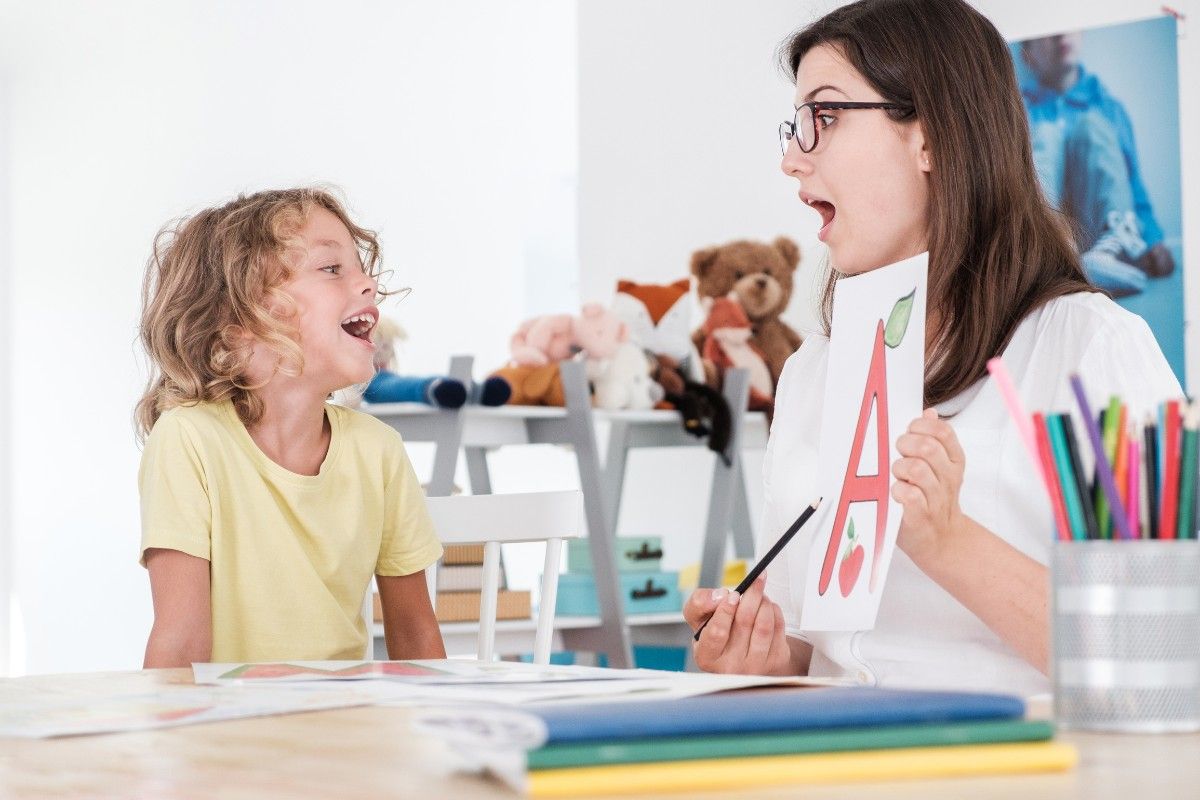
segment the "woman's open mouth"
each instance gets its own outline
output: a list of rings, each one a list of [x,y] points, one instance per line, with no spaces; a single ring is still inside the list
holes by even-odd
[[[836,209],[834,204],[820,198],[801,192],[800,196],[801,200],[819,213],[822,220],[822,225],[818,233],[818,239],[823,242],[827,240],[830,229],[836,215]]]

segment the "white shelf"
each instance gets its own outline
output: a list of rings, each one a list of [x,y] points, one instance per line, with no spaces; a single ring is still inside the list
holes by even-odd
[[[632,627],[663,625],[684,624],[682,612],[663,612],[648,614],[626,614],[626,623]],[[563,616],[555,618],[555,630],[563,630],[599,627],[601,623],[600,616]],[[521,619],[498,620],[496,624],[497,633],[510,632],[534,631],[536,627],[536,619]],[[478,622],[461,622],[441,623],[440,627],[444,635],[474,633],[478,628]],[[374,638],[382,638],[384,634],[382,623],[373,623],[371,633]]]

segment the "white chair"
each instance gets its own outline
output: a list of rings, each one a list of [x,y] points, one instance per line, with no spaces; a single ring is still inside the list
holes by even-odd
[[[534,663],[548,664],[554,631],[553,623],[563,539],[580,537],[584,529],[583,492],[577,490],[511,494],[489,494],[426,498],[426,502],[439,540],[444,544],[485,544],[478,641],[478,660],[493,661],[500,571],[500,544],[543,541],[546,545],[533,655]],[[369,591],[364,608],[369,630],[372,611]],[[430,572],[431,593],[436,604],[434,569]],[[373,639],[369,639],[366,658],[373,658]]]

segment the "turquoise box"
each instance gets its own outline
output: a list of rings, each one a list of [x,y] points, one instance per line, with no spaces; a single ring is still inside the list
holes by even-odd
[[[614,544],[615,557],[618,572],[657,572],[661,570],[662,550],[660,536],[647,536],[645,537],[616,537]],[[568,570],[573,573],[589,573],[593,570],[588,539],[567,539],[567,558]]]
[[[677,612],[682,610],[682,596],[678,588],[678,572],[637,572],[620,574],[620,589],[626,614]],[[555,613],[564,616],[595,616],[600,614],[593,575],[589,573],[568,572],[560,575]]]

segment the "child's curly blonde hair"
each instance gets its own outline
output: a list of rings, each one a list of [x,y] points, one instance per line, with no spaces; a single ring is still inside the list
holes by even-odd
[[[249,425],[262,417],[261,402],[244,376],[251,352],[245,345],[245,333],[263,341],[279,355],[279,370],[295,376],[303,369],[303,359],[288,309],[295,307],[290,297],[280,288],[290,277],[295,258],[304,252],[297,236],[312,210],[322,207],[337,216],[354,238],[366,273],[380,279],[381,255],[376,233],[353,223],[341,202],[323,188],[300,188],[259,192],[169,223],[157,234],[143,284],[143,310],[138,334],[152,365],[148,387],[134,410],[139,438],[145,437],[163,412],[175,406],[232,399],[242,419]]]

